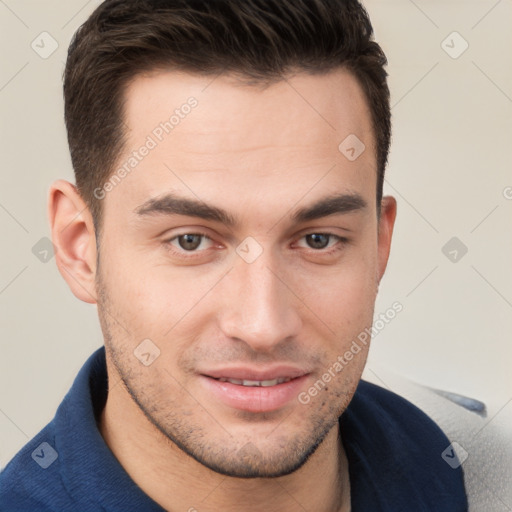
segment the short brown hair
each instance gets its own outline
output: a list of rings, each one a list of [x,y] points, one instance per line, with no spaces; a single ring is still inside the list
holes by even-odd
[[[357,0],[105,0],[78,30],[70,44],[64,76],[65,118],[72,162],[79,192],[90,209],[97,229],[101,221],[101,204],[94,192],[108,180],[124,145],[123,96],[125,85],[140,73],[158,68],[175,69],[207,75],[231,72],[247,78],[249,83],[277,81],[292,69],[316,74],[344,67],[353,73],[362,88],[370,109],[376,143],[377,173],[377,205],[381,202],[383,182],[391,135],[391,126],[385,55],[373,38],[373,31],[367,12]]]

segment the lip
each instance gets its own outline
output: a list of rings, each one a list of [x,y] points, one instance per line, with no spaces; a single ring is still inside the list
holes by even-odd
[[[279,366],[268,367],[261,369],[252,367],[229,367],[209,370],[200,372],[202,375],[216,379],[223,378],[242,380],[257,380],[255,381],[272,380],[281,377],[293,379],[300,377],[310,372],[296,367],[286,365],[277,365]]]
[[[242,411],[261,413],[275,411],[284,407],[296,399],[309,374],[302,370],[295,368],[282,366],[264,370],[237,368],[232,368],[210,371],[199,375],[201,383],[208,394],[228,407]],[[216,379],[223,378],[242,380],[253,380],[257,381],[272,380],[280,377],[286,377],[292,380],[271,386],[245,386],[222,381]]]

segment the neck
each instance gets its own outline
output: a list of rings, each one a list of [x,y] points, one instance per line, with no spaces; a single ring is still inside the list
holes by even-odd
[[[167,511],[214,512],[220,510],[226,512],[239,511],[242,503],[244,511],[278,510],[284,512],[302,510],[320,510],[328,512],[345,512],[350,510],[350,489],[347,460],[339,435],[339,424],[333,428],[315,452],[301,468],[293,473],[282,477],[245,479],[229,477],[215,472],[199,463],[180,449],[154,426],[149,421],[130,397],[122,384],[111,386],[105,407],[101,415],[99,429],[106,443],[132,480],[151,498]]]

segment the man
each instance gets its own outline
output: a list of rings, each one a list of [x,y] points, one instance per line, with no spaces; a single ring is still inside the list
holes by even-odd
[[[78,31],[69,49],[64,85],[66,126],[77,186],[58,180],[50,190],[49,213],[59,270],[77,298],[97,305],[105,343],[85,364],[52,421],[14,457],[1,476],[1,510],[338,511],[467,511],[462,469],[449,467],[440,456],[450,441],[424,413],[397,395],[360,380],[370,344],[363,335],[372,324],[376,294],[387,263],[396,211],[395,199],[381,196],[390,138],[390,113],[384,54],[372,38],[372,29],[364,8],[354,0],[218,0],[106,0]]]

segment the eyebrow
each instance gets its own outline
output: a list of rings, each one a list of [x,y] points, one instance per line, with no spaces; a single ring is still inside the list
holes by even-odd
[[[223,209],[196,199],[181,197],[170,193],[163,196],[150,199],[134,210],[138,216],[163,215],[179,215],[190,216],[217,222],[233,227],[237,225],[236,218]],[[344,214],[365,209],[368,203],[358,194],[350,194],[336,194],[321,199],[312,204],[296,210],[291,216],[292,222],[297,223],[309,221],[337,214]]]
[[[343,214],[355,211],[366,209],[367,205],[366,201],[358,194],[337,194],[322,199],[310,205],[297,210],[292,216],[292,220],[297,223],[304,222],[321,218],[336,214]]]

